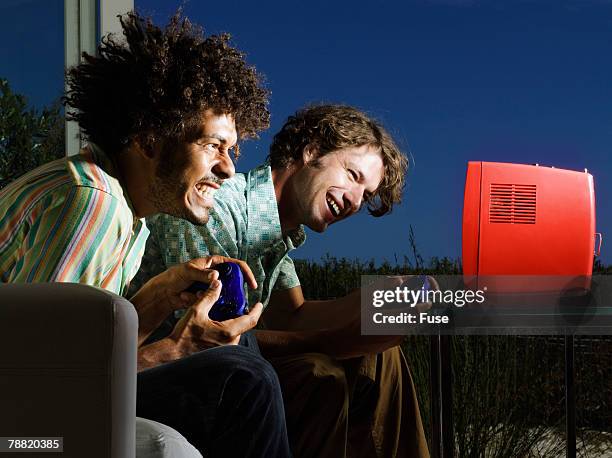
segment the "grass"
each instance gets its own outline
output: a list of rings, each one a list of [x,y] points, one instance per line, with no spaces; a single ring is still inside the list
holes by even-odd
[[[518,336],[458,336],[452,338],[453,411],[456,451],[458,457],[546,457],[565,456],[564,350],[562,337]],[[576,337],[576,384],[579,457],[612,456],[612,336],[589,337]],[[425,265],[413,245],[412,257],[395,258],[395,263],[367,261],[326,256],[319,262],[296,260],[296,268],[306,299],[325,299],[343,296],[360,285],[361,275],[417,274],[452,275],[461,273],[461,262],[447,258],[435,258]],[[408,336],[403,347],[413,374],[425,427],[429,426],[429,336]],[[596,263],[593,271],[599,274],[612,274],[612,267]]]

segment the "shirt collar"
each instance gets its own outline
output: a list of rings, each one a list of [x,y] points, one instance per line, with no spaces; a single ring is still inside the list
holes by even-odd
[[[295,249],[303,244],[306,236],[302,226],[289,232],[286,237],[283,237],[270,165],[265,163],[247,172],[246,183],[249,241],[266,242],[265,244],[255,243],[254,245],[264,247],[264,245],[271,246],[283,240],[289,250]]]
[[[289,232],[286,238],[286,242],[290,250],[297,248],[305,242],[306,236],[304,229],[301,224],[298,228],[293,230]]]
[[[112,158],[108,155],[97,145],[91,142],[89,142],[83,149],[85,154],[89,153],[90,157],[92,158],[94,163],[104,170],[108,175],[114,178],[119,182],[119,176],[117,172],[117,169]]]
[[[97,145],[91,142],[90,141],[86,147],[90,152],[94,162],[111,177],[113,182],[111,185],[114,188],[113,191],[124,199],[133,216],[135,225],[139,221],[145,228],[145,218],[136,218],[136,212],[131,201],[128,194],[125,190],[123,180],[119,172],[115,162],[111,156],[106,153]]]

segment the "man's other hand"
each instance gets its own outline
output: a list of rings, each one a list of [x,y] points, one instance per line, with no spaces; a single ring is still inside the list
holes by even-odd
[[[348,358],[375,353],[379,353],[402,343],[406,336],[401,335],[397,336],[389,335],[362,335],[361,330],[361,290],[356,290],[344,298],[354,303],[355,314],[347,324],[335,330],[329,329],[323,332],[332,333],[337,332],[337,338],[329,340],[334,342],[333,348],[329,348],[325,353],[332,354],[338,358]],[[422,287],[425,276],[404,275],[402,276],[386,276],[375,283],[376,289],[393,290],[397,287],[405,286],[415,290]],[[417,312],[426,312],[433,305],[429,302],[423,302],[415,305]],[[439,286],[435,278],[427,276],[430,290],[439,290]]]

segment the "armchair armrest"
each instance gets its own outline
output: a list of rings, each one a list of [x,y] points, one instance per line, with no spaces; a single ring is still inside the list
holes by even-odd
[[[84,285],[63,283],[43,284],[0,284],[0,435],[24,437],[63,437],[63,456],[72,457],[134,458],[135,450],[137,315],[132,305],[126,300],[105,290]]]

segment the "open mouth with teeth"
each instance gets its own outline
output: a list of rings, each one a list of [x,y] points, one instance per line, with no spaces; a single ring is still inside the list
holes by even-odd
[[[198,184],[197,186],[196,184],[196,188],[199,194],[200,194],[203,196],[208,196],[212,194],[212,188],[206,185],[202,184]]]
[[[212,205],[212,201],[211,200],[213,197],[214,192],[216,191],[217,187],[209,185],[208,183],[199,183],[195,185],[196,190],[199,196],[203,199],[207,201],[211,201],[211,205]]]
[[[335,200],[328,195],[327,194],[326,199],[328,207],[329,208],[332,215],[337,218],[341,214],[341,210],[338,205],[335,201],[333,201]]]

